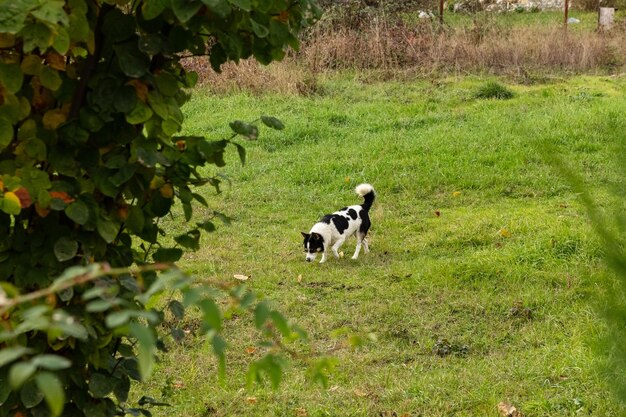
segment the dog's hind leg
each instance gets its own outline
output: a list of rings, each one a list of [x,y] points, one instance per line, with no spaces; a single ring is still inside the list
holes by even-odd
[[[352,259],[357,259],[361,249],[362,244],[363,246],[364,252],[368,254],[369,250],[367,242],[365,239],[365,233],[359,232],[356,233],[357,243],[354,255],[353,254]]]

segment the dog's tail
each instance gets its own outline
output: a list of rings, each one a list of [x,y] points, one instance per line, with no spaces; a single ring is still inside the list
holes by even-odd
[[[358,195],[364,198],[364,202],[361,206],[367,211],[369,211],[375,199],[376,195],[373,186],[369,184],[361,184],[356,187],[355,191]]]

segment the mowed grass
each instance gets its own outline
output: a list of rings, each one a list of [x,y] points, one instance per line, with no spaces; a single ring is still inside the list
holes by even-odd
[[[160,398],[173,406],[152,411],[160,416],[498,416],[497,403],[508,401],[528,416],[621,416],[626,410],[613,396],[602,374],[603,352],[595,347],[606,329],[596,307],[612,285],[602,264],[602,249],[573,190],[545,158],[555,152],[586,181],[603,206],[611,203],[610,193],[603,192],[619,173],[612,156],[624,143],[626,128],[626,77],[581,77],[545,85],[524,86],[508,85],[515,95],[509,100],[478,99],[473,96],[485,80],[469,78],[365,84],[347,75],[321,80],[319,94],[310,97],[238,94],[220,97],[198,91],[186,108],[186,133],[218,139],[229,135],[228,120],[252,120],[265,113],[281,118],[287,127],[282,132],[262,128],[259,141],[246,143],[248,162],[242,167],[233,147],[224,169],[208,170],[228,177],[219,196],[208,188],[203,190],[213,209],[229,214],[235,221],[202,238],[202,249],[186,257],[180,265],[200,280],[232,282],[234,273],[252,276],[246,283],[308,332],[314,354],[333,356],[339,361],[326,389],[306,381],[305,358],[290,360],[281,387],[245,386],[246,365],[265,351],[254,346],[255,334],[250,317],[237,317],[225,322],[229,345],[226,381],[218,381],[216,360],[202,338],[191,335],[180,345],[170,343],[151,381],[134,392]],[[373,183],[378,195],[371,214],[370,253],[350,260],[356,242],[351,238],[342,249],[346,257],[323,264],[304,262],[299,231],[307,231],[320,216],[359,201],[352,189],[361,182]],[[373,340],[356,350],[335,334],[339,328]],[[165,224],[170,233],[182,232],[187,226],[177,218]],[[199,210],[200,218],[211,211]]]

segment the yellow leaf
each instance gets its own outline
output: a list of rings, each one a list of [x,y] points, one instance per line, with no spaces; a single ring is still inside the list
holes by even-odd
[[[347,182],[347,185],[350,181],[350,177],[348,176],[346,176],[344,180],[346,184]]]
[[[17,195],[13,192],[4,192],[4,197],[0,202],[0,207],[5,213],[10,214],[16,215],[20,213],[21,209],[21,204],[20,200]]]
[[[45,129],[52,130],[56,129],[67,120],[67,117],[61,109],[54,109],[46,112],[43,117],[43,124]]]
[[[308,415],[308,413],[306,409],[302,408],[296,408],[294,409],[296,416],[301,417],[307,417]]]
[[[255,397],[247,397],[246,400],[247,403],[252,404],[256,404],[257,402],[257,398]]]
[[[302,274],[299,274],[297,278],[297,281],[299,284],[302,280]]]
[[[461,192],[459,191],[455,191],[452,193],[453,197],[457,197],[461,195]]]
[[[162,196],[163,197],[169,199],[173,198],[174,194],[174,191],[172,186],[170,183],[166,183],[161,186],[159,190]]]
[[[165,183],[163,178],[159,176],[154,176],[150,183],[150,189],[155,190],[159,188]]]
[[[239,274],[233,274],[234,278],[239,280],[244,281],[248,280],[250,277],[250,276]]]
[[[499,231],[500,236],[504,237],[505,238],[510,238],[512,235],[506,228],[502,227]]]

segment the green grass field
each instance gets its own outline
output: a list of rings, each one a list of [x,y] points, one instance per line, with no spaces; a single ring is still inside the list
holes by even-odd
[[[226,334],[230,342],[226,380],[220,383],[211,349],[198,337],[189,336],[181,345],[171,345],[150,382],[135,391],[168,401],[173,407],[152,410],[157,416],[498,416],[497,404],[510,401],[527,416],[621,416],[626,410],[613,397],[602,375],[603,351],[596,347],[606,328],[595,307],[612,285],[602,263],[602,250],[575,192],[545,157],[558,152],[564,161],[585,179],[603,206],[611,205],[611,195],[605,191],[618,174],[613,156],[624,143],[626,128],[626,77],[583,77],[532,86],[507,86],[516,94],[509,100],[478,99],[473,96],[485,80],[470,78],[364,84],[346,75],[321,80],[318,96],[246,95],[212,96],[199,91],[186,107],[186,132],[218,139],[229,135],[228,120],[253,120],[263,113],[281,118],[287,127],[281,132],[262,128],[259,141],[246,144],[249,159],[243,168],[233,147],[226,168],[219,171],[231,180],[220,195],[204,190],[212,208],[234,217],[233,224],[203,237],[201,250],[186,257],[181,265],[200,280],[233,281],[233,274],[251,275],[248,287],[272,300],[291,320],[306,328],[316,354],[333,356],[339,361],[326,389],[307,381],[302,360],[291,360],[282,384],[276,391],[267,386],[245,387],[246,364],[263,353],[262,347],[253,347],[254,330],[246,316],[228,320]],[[363,181],[375,185],[378,197],[372,210],[371,252],[353,262],[354,238],[343,247],[346,257],[323,264],[304,262],[300,231],[307,231],[320,216],[359,201],[352,189]],[[340,329],[374,340],[356,349],[334,334]],[[165,226],[172,232],[186,229],[177,219]]]

